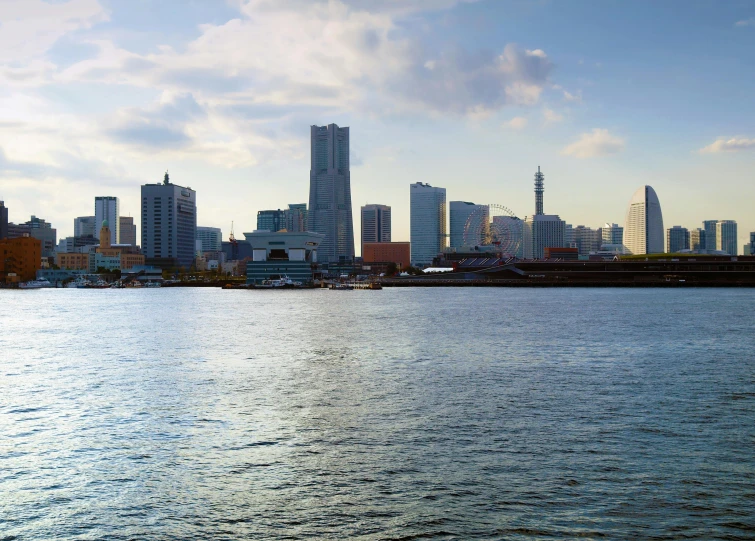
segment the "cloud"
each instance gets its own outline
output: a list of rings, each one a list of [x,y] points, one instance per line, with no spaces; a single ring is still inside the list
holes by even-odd
[[[506,122],[504,122],[504,126],[515,130],[520,130],[526,127],[528,123],[528,119],[525,117],[517,116]]]
[[[108,20],[108,15],[97,0],[70,0],[66,2],[47,3],[41,0],[3,0],[0,4],[0,19],[2,26],[0,33],[0,62],[23,62],[41,56],[61,37],[73,31],[90,28],[96,24]]]
[[[753,17],[748,19],[744,20],[737,21],[735,24],[736,27],[755,26],[755,17]]]
[[[607,129],[600,129],[596,128],[589,133],[582,134],[578,140],[564,148],[561,152],[562,155],[567,155],[582,159],[613,154],[620,152],[624,149],[625,145],[624,139],[610,134]]]
[[[554,123],[561,122],[565,117],[561,114],[557,113],[551,109],[547,108],[544,108],[542,113],[544,119],[546,123]]]
[[[723,138],[719,138],[718,140],[707,146],[699,150],[699,153],[704,154],[711,153],[734,152],[751,149],[755,149],[755,139],[741,138],[731,138],[727,139]]]

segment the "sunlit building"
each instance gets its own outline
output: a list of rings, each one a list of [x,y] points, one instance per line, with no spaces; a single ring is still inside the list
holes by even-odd
[[[690,232],[685,228],[677,225],[667,229],[666,253],[676,253],[690,249]]]
[[[435,257],[439,255],[446,245],[446,192],[445,188],[432,187],[431,185],[418,182],[410,185],[410,226],[411,264],[417,266],[429,266]]]
[[[716,225],[716,249],[730,255],[734,256],[738,254],[737,247],[737,222],[733,220],[719,220]]]
[[[657,195],[651,186],[646,185],[639,188],[633,195],[627,212],[623,239],[623,243],[630,254],[664,253],[664,233],[662,213],[660,204]]]

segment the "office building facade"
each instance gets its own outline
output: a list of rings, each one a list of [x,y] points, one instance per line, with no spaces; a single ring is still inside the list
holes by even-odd
[[[95,222],[93,234],[96,236],[101,229],[103,221],[107,220],[110,225],[111,237],[111,243],[116,244],[120,243],[119,231],[120,221],[119,223],[120,213],[119,198],[111,196],[99,196],[95,198]]]
[[[633,195],[628,208],[624,230],[623,243],[630,254],[648,254],[664,252],[664,233],[662,213],[660,203],[655,191],[651,186],[646,185],[639,188]]]
[[[133,217],[127,217],[121,216],[119,219],[119,237],[120,241],[119,244],[124,245],[137,246],[137,229]]]
[[[9,226],[8,210],[5,206],[4,201],[0,201],[0,240],[4,239],[8,237],[8,224]]]
[[[749,243],[745,245],[744,255],[755,255],[755,232],[751,232],[750,235],[750,241]]]
[[[141,190],[142,205],[141,220],[142,227],[141,236],[142,251],[147,260],[146,264],[162,268],[181,267],[189,268],[193,262],[196,234],[196,192],[190,188],[184,187],[171,183],[167,172],[163,183],[142,185]]]
[[[701,228],[697,228],[690,231],[690,240],[689,244],[690,250],[697,252],[706,250],[706,233],[705,229]]]
[[[50,223],[33,215],[24,225],[28,227],[29,235],[41,241],[41,245],[42,257],[54,257],[57,246],[57,232]]]
[[[445,188],[432,187],[431,185],[419,182],[410,185],[410,226],[411,260],[412,265],[421,266],[429,266],[435,257],[439,255],[446,246],[446,192]]]
[[[201,252],[206,253],[206,252],[221,251],[222,249],[222,232],[220,228],[200,226],[197,226],[196,231],[196,241],[201,242]]]
[[[353,224],[350,182],[350,136],[348,127],[340,128],[335,124],[324,126],[311,126],[311,159],[308,225],[308,231],[323,234],[324,238],[319,248],[320,261],[337,261],[341,259],[353,260],[355,252],[354,245]]]
[[[301,203],[297,204],[289,204],[287,209],[284,211],[285,225],[285,229],[289,232],[303,232],[307,231],[308,214],[307,205],[306,203]]]
[[[361,252],[364,257],[364,243],[391,243],[391,207],[386,205],[374,204],[369,204],[361,207]]]
[[[667,229],[666,253],[677,253],[683,250],[690,250],[690,232],[686,228],[679,226],[674,226],[671,228]]]
[[[557,215],[549,215],[541,214],[526,217],[523,223],[523,257],[526,259],[542,259],[545,255],[545,248],[557,248],[564,247],[565,243],[566,223]]]
[[[277,232],[285,229],[285,212],[280,209],[275,210],[260,210],[257,214],[257,230],[262,231]]]
[[[719,220],[716,224],[716,250],[722,251],[730,255],[735,256],[738,254],[737,245],[737,222],[733,220]]]
[[[601,229],[602,244],[619,245],[623,243],[623,236],[624,228],[615,223],[608,223],[607,221]]]
[[[705,232],[705,244],[704,249],[712,251],[717,250],[717,240],[716,227],[718,220],[704,220],[703,223],[703,228]]]
[[[364,242],[362,256],[364,264],[379,263],[396,263],[399,269],[406,269],[411,263],[411,250],[409,242]]]
[[[450,247],[454,249],[458,249],[466,245],[475,246],[487,244],[489,239],[489,207],[486,205],[480,205],[464,201],[451,201],[449,204],[449,219]],[[467,234],[467,242],[465,244],[465,231]]]
[[[574,242],[578,251],[578,255],[582,256],[586,256],[593,252],[599,251],[602,244],[602,231],[593,229],[582,225],[577,225],[573,230]]]
[[[94,237],[96,233],[96,216],[82,216],[74,219],[74,237]]]

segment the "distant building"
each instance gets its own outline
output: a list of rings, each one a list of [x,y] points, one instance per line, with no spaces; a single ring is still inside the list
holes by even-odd
[[[36,271],[41,268],[42,250],[42,242],[38,239],[28,236],[9,239],[0,239],[0,281],[7,282],[27,281],[36,279]]]
[[[745,245],[749,248],[745,251],[745,255],[755,255],[755,232],[751,232],[750,235],[750,241],[748,245]]]
[[[260,210],[257,214],[257,230],[262,231],[276,232],[285,229],[285,211],[279,209],[275,210]]]
[[[74,230],[73,237],[94,237],[96,233],[96,216],[82,216],[74,219]]]
[[[220,228],[201,226],[197,226],[196,231],[196,240],[201,243],[201,252],[207,252],[218,251],[222,250],[222,232]]]
[[[100,267],[110,271],[115,270],[127,271],[137,266],[145,266],[145,259],[144,255],[135,253],[135,245],[118,244],[114,245],[110,242],[112,236],[108,221],[104,220],[99,234],[100,242],[96,248],[88,252],[89,271],[95,273]]]
[[[246,274],[248,284],[258,284],[265,280],[274,279],[284,275],[295,281],[312,282],[313,278],[313,266],[318,262],[318,248],[325,235],[312,232],[291,233],[282,232],[255,231],[251,233],[244,233],[247,242],[251,245],[253,253],[252,260],[247,262]]]
[[[737,222],[733,220],[719,220],[716,224],[716,249],[724,252],[730,255],[734,256],[738,255],[737,245]]]
[[[348,127],[339,128],[335,123],[325,126],[311,126],[311,162],[308,222],[307,230],[324,235],[319,251],[322,261],[353,260],[355,254],[350,183],[350,135]]]
[[[374,204],[370,204],[361,207],[361,251],[363,256],[365,243],[391,243],[391,207],[386,205]]]
[[[253,255],[251,245],[245,240],[237,239],[233,241],[222,241],[222,250],[226,256],[226,261],[234,261],[246,259],[251,259]]]
[[[601,230],[602,240],[602,244],[619,245],[623,243],[623,236],[624,228],[615,223],[605,223]]]
[[[579,255],[584,256],[588,255],[599,250],[602,244],[602,232],[582,225],[579,225],[573,229],[574,239]]]
[[[57,246],[56,228],[52,228],[51,224],[42,219],[32,215],[30,220],[23,224],[28,227],[30,236],[39,239],[41,242],[42,257],[53,257]]]
[[[462,201],[450,201],[449,206],[450,236],[450,247],[458,249],[465,246],[465,230],[468,234],[467,244],[473,246],[486,244],[489,231],[489,209],[488,205],[478,205],[470,202]],[[467,232],[467,224],[469,220],[469,227]]]
[[[705,246],[701,248],[707,250],[713,251],[717,250],[717,240],[716,227],[718,220],[704,220],[703,223],[703,228],[705,232]]]
[[[365,242],[363,246],[363,253],[362,255],[364,264],[379,263],[396,263],[401,270],[409,267],[411,263],[411,251],[409,242],[379,242],[373,243]]]
[[[143,184],[141,188],[142,206],[141,230],[142,251],[147,260],[147,264],[161,268],[182,267],[189,268],[194,260],[194,251],[196,235],[196,192],[190,188],[172,184],[166,171],[163,184]]]
[[[89,253],[69,253],[63,252],[56,254],[56,264],[60,269],[71,270],[89,270]]]
[[[624,232],[623,243],[631,254],[648,254],[664,252],[664,233],[662,213],[660,204],[657,195],[651,186],[646,185],[639,188],[633,195],[627,212]]]
[[[542,259],[545,255],[545,248],[557,248],[564,247],[564,240],[566,228],[566,223],[557,215],[549,215],[541,214],[526,217],[523,223],[523,257],[526,259]]]
[[[690,232],[685,228],[677,225],[667,229],[666,253],[678,253],[684,250],[690,250]]]
[[[8,208],[4,206],[4,201],[0,201],[0,240],[6,239],[8,236],[8,226],[9,222],[8,213]]]
[[[31,227],[26,224],[17,224],[9,222],[7,230],[7,238],[9,239],[18,238],[26,236],[31,236]]]
[[[577,248],[561,247],[546,247],[544,251],[544,259],[549,259],[579,260],[579,251]]]
[[[307,231],[308,214],[307,205],[306,203],[302,203],[298,204],[289,204],[287,209],[284,211],[285,223],[285,229],[289,232],[302,232]]]
[[[696,228],[690,232],[690,240],[689,247],[691,251],[698,252],[706,250],[706,233],[705,229],[701,228]]]
[[[137,229],[133,217],[127,217],[121,216],[119,219],[119,235],[120,239],[119,244],[131,245],[132,246],[137,246]]]
[[[120,243],[120,220],[119,222],[120,214],[119,198],[111,196],[99,196],[95,198],[95,223],[93,235],[97,235],[101,228],[103,221],[107,220],[110,225],[111,237],[111,244],[116,244]]]
[[[573,248],[577,248],[575,237],[574,229],[572,224],[565,224],[564,243],[564,247]]]
[[[410,185],[410,225],[411,259],[412,265],[421,266],[430,265],[435,257],[439,255],[446,245],[446,188],[439,188],[418,182]]]

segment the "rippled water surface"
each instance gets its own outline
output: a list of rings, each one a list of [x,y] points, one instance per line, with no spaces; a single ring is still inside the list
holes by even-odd
[[[128,539],[755,539],[755,323],[753,290],[471,289],[388,289],[381,291],[227,291],[212,289],[0,291],[0,540]]]

